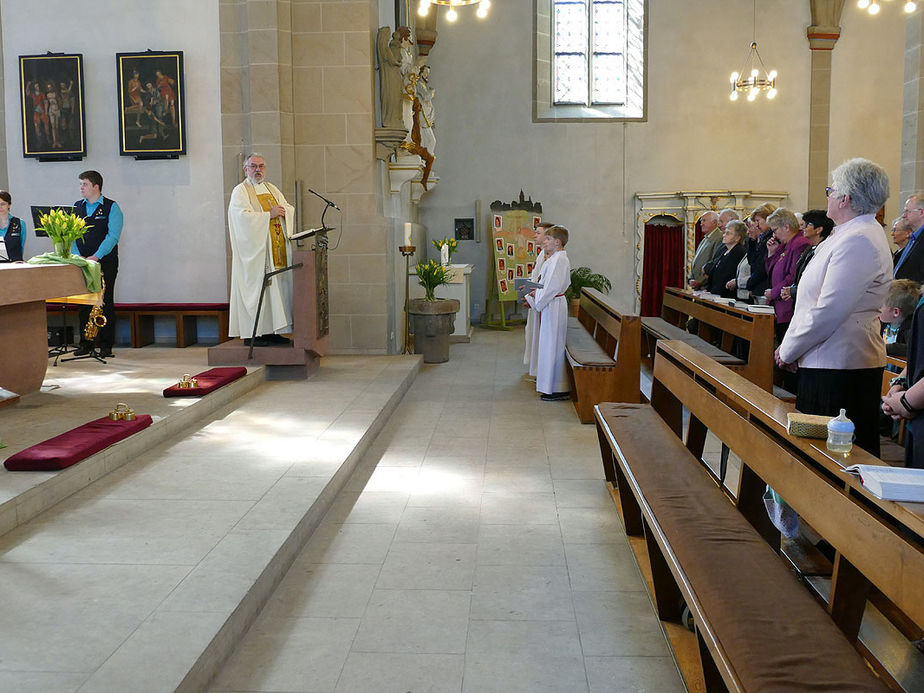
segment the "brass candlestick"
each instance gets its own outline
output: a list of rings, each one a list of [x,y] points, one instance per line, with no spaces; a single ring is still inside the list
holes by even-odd
[[[404,306],[405,318],[403,349],[402,353],[407,354],[413,353],[410,351],[409,337],[409,269],[410,259],[416,251],[416,247],[412,245],[399,246],[399,250],[406,260],[405,281],[405,302]]]

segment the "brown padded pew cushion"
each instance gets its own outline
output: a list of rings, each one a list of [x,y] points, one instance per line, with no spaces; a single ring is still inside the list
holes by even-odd
[[[630,485],[637,485],[653,515],[652,525],[660,528],[708,619],[708,630],[715,634],[745,691],[790,693],[794,691],[883,691],[888,689],[870,672],[862,659],[823,609],[720,490],[650,405],[601,403],[599,413],[611,429],[623,456],[631,461]]]
[[[610,366],[615,367],[615,362],[594,339],[577,318],[570,317],[568,321],[568,325],[566,337],[566,350],[574,363],[586,366]]]

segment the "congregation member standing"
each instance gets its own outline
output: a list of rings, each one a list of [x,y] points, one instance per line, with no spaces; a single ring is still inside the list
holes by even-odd
[[[907,199],[901,217],[906,220],[907,224],[912,231],[905,245],[894,264],[894,279],[910,279],[919,283],[924,282],[924,238],[921,237],[924,230],[924,195],[915,194]]]
[[[796,300],[798,283],[808,264],[814,256],[817,246],[829,236],[833,226],[833,221],[829,218],[824,210],[810,210],[804,213],[801,226],[805,237],[809,240],[810,245],[804,249],[797,263],[795,276],[793,282],[788,287],[784,287],[781,291],[781,299],[785,301]]]
[[[728,286],[733,282],[737,272],[739,264],[745,256],[745,248],[743,242],[746,232],[746,227],[744,223],[738,220],[731,220],[724,226],[721,249],[704,269],[706,280],[705,288],[713,294],[728,298],[735,298],[735,288]]]
[[[524,296],[523,303],[527,308],[527,320],[525,328],[525,341],[524,364],[527,368],[527,377],[535,382],[538,351],[538,314],[528,304]],[[540,283],[541,271],[546,258],[543,246],[546,230],[556,224],[549,222],[542,222],[535,228],[535,239],[536,261],[528,279],[532,282]]]
[[[539,320],[537,361],[536,368],[536,388],[544,401],[556,401],[570,398],[570,388],[566,363],[565,349],[568,315],[568,303],[564,295],[570,284],[570,262],[564,249],[569,237],[567,229],[557,225],[547,229],[544,241],[544,250],[547,258],[541,274],[542,287],[528,294],[526,300],[530,307],[537,312]]]
[[[749,235],[747,246],[747,258],[750,269],[750,273],[746,286],[749,296],[762,297],[769,286],[768,276],[766,270],[766,259],[768,255],[768,243],[772,237],[772,232],[766,220],[775,211],[776,206],[771,203],[766,203],[756,208],[751,214],[750,218],[754,229]]]
[[[244,167],[245,180],[233,189],[228,209],[228,215],[232,260],[230,296],[229,336],[244,336],[244,343],[249,347],[265,273],[287,267],[291,261],[292,253],[288,237],[294,227],[294,207],[288,204],[281,191],[265,180],[266,167],[263,155],[252,153],[245,158]],[[272,277],[266,290],[253,346],[272,346],[291,342],[281,333],[291,333],[293,325],[292,311],[293,293],[291,272],[283,272]]]
[[[777,242],[771,255],[766,260],[766,270],[770,285],[764,294],[769,304],[773,305],[775,314],[775,332],[777,344],[781,341],[793,316],[793,302],[782,298],[781,293],[784,288],[791,286],[795,279],[798,263],[805,249],[810,246],[810,242],[799,229],[799,222],[793,212],[785,208],[778,208],[768,217],[767,222],[772,231]]]
[[[105,283],[102,310],[107,323],[98,330],[96,341],[100,358],[111,357],[115,334],[114,290],[119,265],[118,246],[123,226],[123,214],[118,204],[112,199],[102,196],[103,178],[99,171],[89,170],[78,175],[81,197],[74,205],[74,214],[86,221],[88,229],[84,236],[75,242],[72,252],[100,264],[102,278]],[[81,339],[74,356],[89,355],[95,346],[83,333],[90,316],[92,306],[81,306],[79,310],[79,323],[81,327]]]
[[[23,220],[10,214],[11,204],[11,194],[4,190],[0,190],[0,238],[4,244],[0,249],[0,262],[9,262],[22,261],[24,253],[26,236],[26,229]]]
[[[894,220],[891,229],[891,234],[892,240],[897,249],[893,255],[893,265],[897,265],[902,253],[910,238],[911,234],[914,230],[910,224],[902,215]]]
[[[907,351],[907,366],[898,377],[892,379],[890,390],[882,399],[882,411],[897,421],[903,419],[908,421],[907,432],[905,443],[905,466],[913,468],[924,469],[924,400],[924,314],[921,307],[924,303],[923,297],[918,302],[912,318]]]
[[[827,215],[836,223],[829,238],[817,248],[800,281],[794,315],[782,343],[774,355],[778,366],[791,369],[798,363],[797,409],[804,413],[835,416],[842,407],[855,425],[856,444],[875,456],[879,456],[879,400],[882,372],[885,362],[885,347],[879,333],[879,311],[889,290],[892,266],[891,253],[881,227],[875,220],[875,214],[890,196],[888,176],[883,168],[865,159],[855,157],[833,170],[831,187],[827,188]]]
[[[704,274],[703,269],[712,259],[718,249],[722,247],[722,231],[719,227],[719,217],[715,211],[707,211],[699,220],[700,226],[703,236],[695,251],[691,268],[691,274],[688,280],[688,286],[695,290],[701,289],[706,279]]]

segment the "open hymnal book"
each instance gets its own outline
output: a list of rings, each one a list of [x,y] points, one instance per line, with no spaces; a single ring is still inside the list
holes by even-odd
[[[907,502],[924,502],[924,469],[857,464],[845,467],[843,471],[858,475],[863,486],[879,499]]]
[[[765,305],[747,305],[747,310],[752,313],[767,314],[772,314],[776,311],[773,306]]]
[[[297,240],[307,238],[315,235],[333,230],[333,227],[322,226],[317,228],[311,228],[294,232],[288,235],[289,240]]]

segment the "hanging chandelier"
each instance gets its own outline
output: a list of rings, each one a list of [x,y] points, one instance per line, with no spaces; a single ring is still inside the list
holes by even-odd
[[[427,15],[431,5],[441,6],[448,6],[449,10],[446,14],[446,19],[450,22],[454,22],[459,17],[455,7],[471,5],[479,5],[475,15],[482,20],[486,17],[491,4],[490,0],[419,0],[418,9],[418,15],[423,17]]]
[[[767,71],[758,51],[756,37],[756,0],[753,1],[753,37],[741,71],[731,73],[730,79],[731,87],[730,100],[737,101],[740,93],[745,93],[748,101],[755,101],[757,96],[761,91],[765,92],[768,99],[773,99],[777,95],[776,82],[777,74],[776,70]]]
[[[865,9],[871,15],[877,15],[881,9],[881,3],[874,0],[858,0],[857,7],[862,10]],[[917,3],[912,0],[909,0],[903,4],[903,9],[906,14],[911,14],[917,10]]]
[[[761,91],[765,91],[768,99],[776,98],[777,90],[775,84],[777,74],[776,70],[767,71],[758,52],[756,40],[750,46],[744,65],[740,72],[733,72],[730,77],[731,87],[730,100],[735,101],[739,99],[739,93],[746,93],[748,101],[754,101]]]

